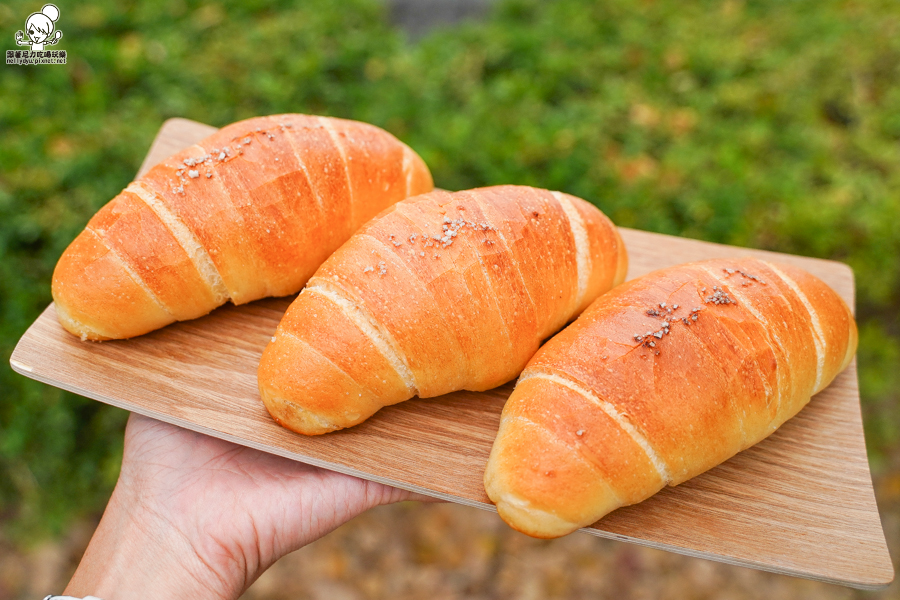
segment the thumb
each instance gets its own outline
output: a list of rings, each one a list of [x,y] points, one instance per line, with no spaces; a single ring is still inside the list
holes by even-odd
[[[408,496],[404,499],[407,501],[414,501],[426,503],[443,503],[448,501],[441,498],[434,497],[414,492],[407,492]]]
[[[364,481],[365,488],[366,505],[370,508],[375,506],[407,501],[424,502],[428,503],[445,502],[445,500],[437,498],[372,481]]]

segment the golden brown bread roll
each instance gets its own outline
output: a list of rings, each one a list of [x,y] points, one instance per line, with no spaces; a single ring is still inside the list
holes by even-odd
[[[226,126],[197,144],[160,163],[102,208],[61,256],[53,276],[52,291],[59,319],[66,329],[84,339],[99,340],[137,336],[173,322],[200,317],[229,300],[238,305],[268,296],[282,296],[297,292],[317,267],[363,223],[395,201],[433,189],[431,176],[424,162],[409,148],[384,130],[364,123],[325,117],[290,114],[248,119]]]
[[[544,340],[587,306],[592,300],[624,279],[628,262],[618,231],[600,211],[583,200],[560,193],[519,186],[500,186],[455,193],[437,191],[397,203],[367,224],[321,266],[287,312],[262,357],[258,375],[261,396],[276,422],[303,434],[319,434],[357,424],[382,407],[417,396],[431,397],[462,389],[479,391],[492,388],[515,377]]]
[[[528,364],[503,410],[500,428],[485,472],[485,488],[504,520],[517,530],[538,537],[557,537],[593,523],[616,508],[643,501],[666,485],[677,485],[709,469],[768,436],[792,416],[849,364],[856,350],[857,332],[851,312],[839,296],[823,282],[798,268],[750,259],[712,260],[663,269],[626,283],[596,301],[570,326],[546,343]]]

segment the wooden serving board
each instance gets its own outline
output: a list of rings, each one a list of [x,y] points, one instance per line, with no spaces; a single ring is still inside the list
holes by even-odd
[[[512,384],[484,393],[459,392],[428,400],[417,399],[386,408],[358,427],[317,437],[299,436],[274,424],[258,397],[256,374],[259,357],[292,298],[268,299],[239,307],[227,305],[200,319],[176,324],[132,340],[86,344],[62,329],[51,304],[19,341],[10,361],[13,368],[25,376],[138,413],[278,455],[485,510],[494,510],[483,489],[482,474],[499,422],[499,415]],[[875,501],[864,442],[855,362],[774,435],[709,472],[674,488],[668,488],[643,503],[617,510],[584,532],[703,558],[866,589],[885,587],[894,575]],[[842,263],[720,245],[633,230],[621,229],[631,260],[629,279],[661,267],[707,258],[752,255],[796,265],[822,278],[854,307],[854,282],[852,270]],[[213,132],[210,126],[174,118],[163,125],[140,171]]]

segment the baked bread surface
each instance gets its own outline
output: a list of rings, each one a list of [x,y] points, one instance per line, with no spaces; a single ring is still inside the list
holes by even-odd
[[[248,119],[226,126],[194,146],[176,154],[151,169],[101,209],[61,256],[53,275],[52,292],[60,322],[72,333],[91,340],[134,337],[176,321],[197,318],[229,300],[238,305],[268,296],[282,296],[297,292],[320,264],[362,224],[395,201],[432,190],[432,178],[425,164],[411,149],[385,131],[367,124],[334,118],[289,114]]]
[[[493,388],[515,378],[543,341],[586,307],[592,300],[624,279],[628,259],[616,228],[598,209],[577,197],[521,186],[499,186],[454,193],[436,191],[397,203],[368,223],[320,267],[285,315],[261,359],[258,375],[261,396],[272,416],[284,426],[303,434],[320,434],[359,423],[382,407],[418,396],[426,398],[464,389],[478,391]]]
[[[709,469],[770,435],[849,365],[857,346],[857,331],[851,312],[841,298],[819,279],[796,267],[750,259],[712,260],[663,269],[626,283],[597,300],[571,325],[546,343],[529,362],[504,408],[499,429],[485,473],[485,489],[505,521],[518,530],[537,537],[557,537],[593,523],[617,507],[643,501],[666,485],[677,485]]]

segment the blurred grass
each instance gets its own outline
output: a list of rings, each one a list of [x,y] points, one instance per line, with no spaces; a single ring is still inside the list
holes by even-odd
[[[566,191],[595,202],[620,225],[714,241],[842,260],[856,270],[861,337],[859,360],[867,441],[877,479],[898,483],[883,486],[892,511],[900,504],[900,138],[900,5],[894,1],[798,0],[790,2],[569,0],[500,2],[485,21],[435,32],[412,44],[387,23],[385,8],[371,0],[207,3],[178,0],[120,3],[108,0],[64,7],[58,26],[68,58],[67,66],[5,67],[0,78],[0,348],[6,361],[17,339],[50,300],[49,281],[56,259],[93,213],[130,181],[163,119],[179,115],[218,126],[261,113],[306,112],[360,119],[385,127],[416,149],[432,168],[438,186],[454,189],[502,183],[522,183]],[[60,532],[76,516],[100,510],[117,476],[124,412],[24,379],[5,367],[0,374],[0,528],[10,540]],[[39,5],[17,1],[0,6],[0,29],[9,39]]]

